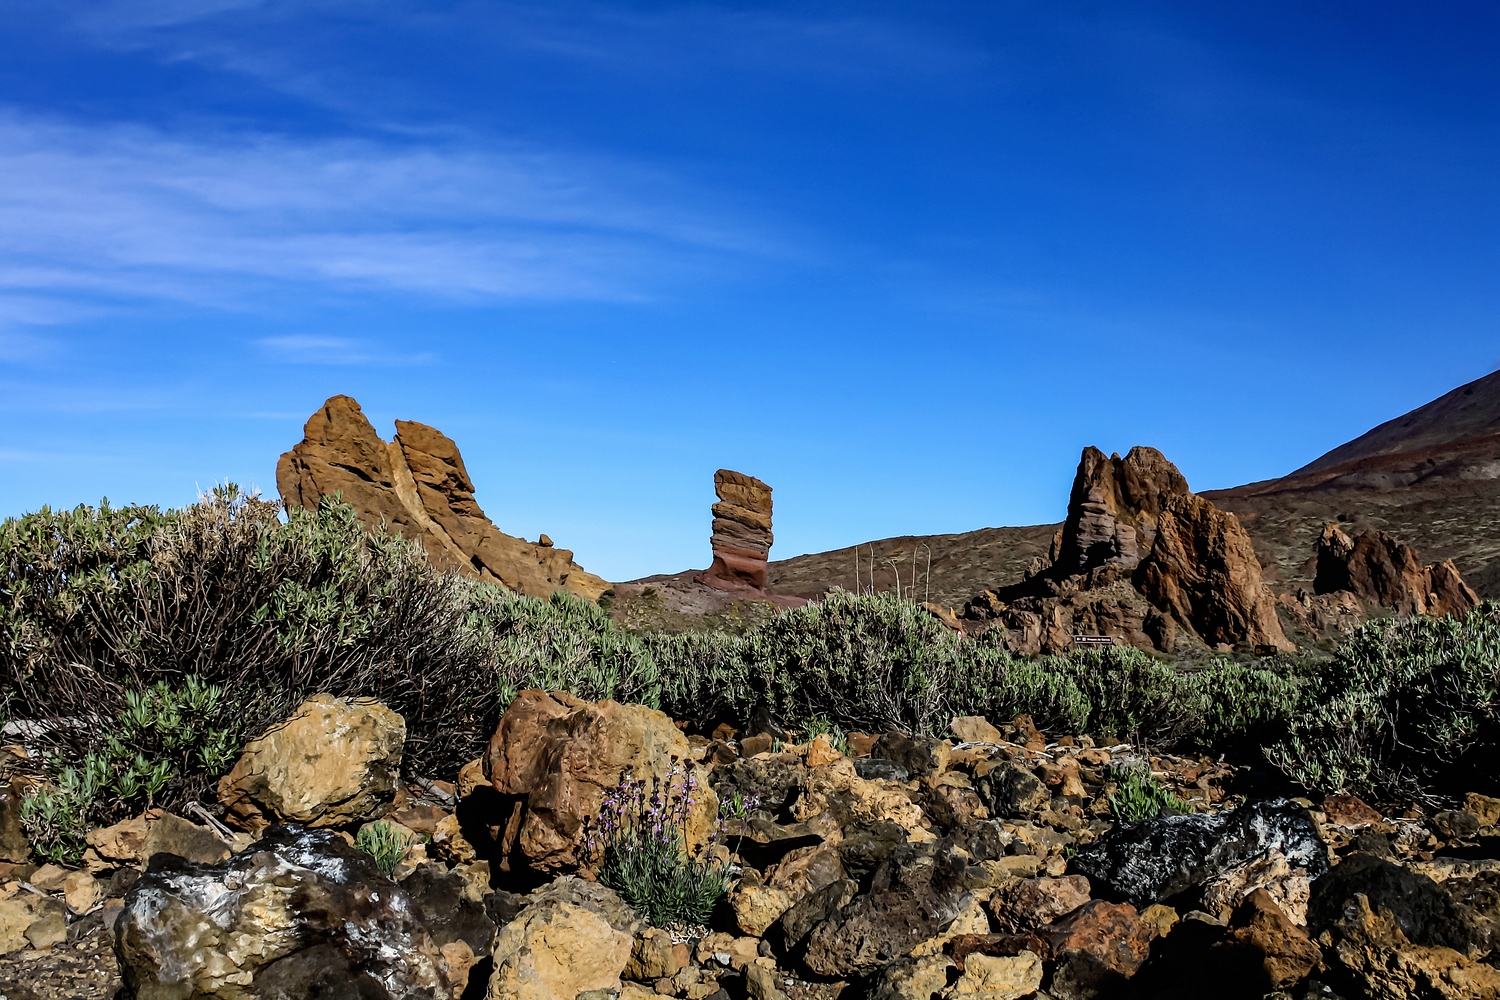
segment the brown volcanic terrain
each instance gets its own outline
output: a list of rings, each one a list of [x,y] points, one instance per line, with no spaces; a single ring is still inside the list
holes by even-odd
[[[768,565],[767,589],[774,593],[811,598],[834,586],[855,591],[855,563],[858,552],[859,590],[895,591],[898,577],[902,593],[910,592],[917,599],[955,607],[985,588],[1019,579],[1030,560],[1039,556],[1045,563],[1054,532],[1061,524],[990,528],[961,533],[926,536],[902,536],[865,543],[857,546],[774,561]]]
[[[1419,548],[1424,561],[1454,560],[1466,581],[1483,597],[1500,597],[1500,375],[1499,371],[1458,388],[1435,401],[1385,423],[1282,478],[1202,494],[1239,517],[1252,538],[1268,584],[1279,593],[1312,588],[1314,544],[1325,522],[1336,521],[1349,533],[1375,527]],[[954,607],[980,591],[1016,582],[1034,556],[1044,560],[1057,524],[1013,528],[987,528],[956,534],[899,537],[769,563],[768,591],[809,598],[835,585],[853,590],[856,549],[860,554],[860,589],[868,589],[873,554],[875,590],[894,590],[898,569],[903,593],[911,583],[913,550],[917,555],[915,595],[921,600],[928,580],[927,557],[931,552],[930,595],[933,601]]]

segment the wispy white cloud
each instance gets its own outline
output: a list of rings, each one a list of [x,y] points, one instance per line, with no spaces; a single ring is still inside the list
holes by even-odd
[[[269,359],[282,363],[319,365],[380,366],[398,365],[405,366],[432,364],[436,359],[432,352],[403,353],[391,351],[354,338],[313,335],[304,334],[269,337],[258,339],[257,344]]]
[[[83,128],[14,113],[0,114],[0,295],[42,311],[48,303],[77,303],[79,293],[119,299],[158,299],[241,306],[264,294],[268,283],[305,283],[337,290],[382,290],[459,299],[630,299],[650,296],[686,277],[727,271],[727,262],[781,255],[787,248],[757,225],[709,206],[711,199],[648,169],[534,149],[499,149],[454,139],[439,145],[411,146],[364,140],[297,139],[268,134],[181,137],[140,127],[110,126]]]

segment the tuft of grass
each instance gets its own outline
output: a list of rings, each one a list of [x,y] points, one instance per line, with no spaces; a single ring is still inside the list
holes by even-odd
[[[375,821],[360,828],[355,839],[355,847],[373,857],[381,873],[389,879],[415,839],[386,821]]]
[[[1117,784],[1117,791],[1108,797],[1113,814],[1120,823],[1135,823],[1171,814],[1184,814],[1192,811],[1191,805],[1180,799],[1157,782],[1145,762],[1133,762],[1110,769]]]

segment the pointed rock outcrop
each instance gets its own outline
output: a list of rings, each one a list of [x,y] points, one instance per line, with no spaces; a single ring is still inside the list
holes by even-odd
[[[1129,570],[1151,549],[1156,537],[1158,516],[1169,497],[1189,494],[1188,482],[1178,469],[1157,449],[1137,445],[1123,459],[1117,454],[1109,457],[1093,446],[1084,448],[1071,492],[1067,516],[1058,541],[1054,565],[1061,575],[1081,574],[1095,567],[1113,563]]]
[[[1452,560],[1423,566],[1417,549],[1381,531],[1369,529],[1351,537],[1333,523],[1327,523],[1316,544],[1316,573],[1313,590],[1320,595],[1347,591],[1362,599],[1404,614],[1440,617],[1467,611],[1479,605],[1479,597],[1463,580]]]
[[[1022,581],[968,602],[965,618],[996,621],[1010,632],[1009,646],[1017,653],[1059,652],[1071,645],[1070,635],[1107,636],[1135,647],[1171,651],[1179,641],[1179,631],[1194,634],[1209,646],[1247,644],[1293,649],[1282,628],[1249,537],[1236,517],[1191,491],[1183,474],[1157,449],[1137,445],[1124,458],[1089,447],[1083,450],[1072,487],[1066,520],[1054,538],[1050,566],[1036,566]]]
[[[1294,648],[1282,629],[1271,593],[1263,584],[1260,566],[1248,534],[1233,514],[1217,509],[1209,500],[1191,493],[1169,497],[1158,515],[1156,537],[1150,553],[1138,568],[1134,579],[1139,590],[1151,603],[1191,628],[1209,645],[1245,643],[1274,646],[1288,651]]]
[[[315,509],[321,497],[339,492],[363,523],[372,527],[382,524],[422,543],[435,566],[498,582],[525,595],[544,598],[561,589],[596,601],[611,585],[574,563],[571,551],[518,538],[499,531],[478,506],[471,480],[455,442],[431,426],[411,421],[397,421],[397,439],[386,443],[375,430],[353,398],[341,395],[330,398],[304,425],[304,439],[281,457],[277,467],[277,486],[286,505]]]

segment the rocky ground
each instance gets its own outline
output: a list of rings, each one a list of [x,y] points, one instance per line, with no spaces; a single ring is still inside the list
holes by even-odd
[[[1346,794],[1318,800],[1267,797],[1263,777],[1206,756],[1174,755],[1038,732],[1025,716],[997,726],[977,717],[955,719],[948,739],[853,733],[845,739],[687,732],[653,709],[525,691],[503,718],[486,755],[447,779],[399,777],[403,722],[382,705],[317,697],[275,732],[248,746],[199,824],[159,809],[88,834],[89,850],[76,869],[18,861],[0,869],[0,994],[10,999],[112,996],[262,998],[502,997],[721,1000],[980,1000],[1115,997],[1500,997],[1500,801],[1473,794],[1454,808],[1373,806]],[[729,890],[705,924],[656,926],[594,878],[588,829],[608,790],[627,776],[687,789],[680,824],[689,846],[730,873]],[[385,876],[360,833],[375,818],[402,837]]]

